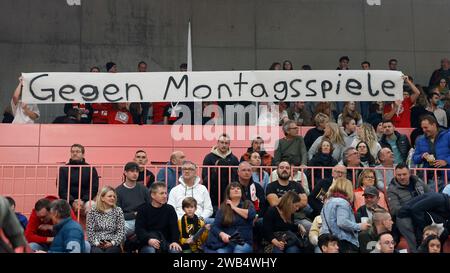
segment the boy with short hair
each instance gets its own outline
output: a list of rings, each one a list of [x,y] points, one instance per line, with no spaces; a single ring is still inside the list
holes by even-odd
[[[180,232],[180,242],[183,252],[192,253],[200,252],[203,244],[205,243],[208,236],[208,231],[211,225],[206,225],[203,219],[198,217],[195,213],[197,209],[197,201],[192,197],[186,197],[182,202],[182,208],[185,213],[182,218],[178,220],[178,225]]]
[[[323,234],[318,237],[318,245],[322,253],[339,253],[339,248],[338,244],[339,240],[336,236],[326,233],[328,234]]]

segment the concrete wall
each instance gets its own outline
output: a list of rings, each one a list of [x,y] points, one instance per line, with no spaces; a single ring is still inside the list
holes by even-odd
[[[143,60],[147,62],[151,71],[168,71],[177,69],[178,65],[186,60],[187,21],[191,17],[192,27],[194,70],[232,70],[267,69],[273,61],[291,60],[296,68],[308,63],[315,69],[335,69],[339,56],[350,55],[350,67],[359,69],[361,60],[370,60],[373,69],[386,69],[388,58],[398,58],[401,71],[411,75],[420,83],[427,84],[431,72],[439,66],[439,60],[446,56],[450,57],[450,27],[448,20],[450,0],[381,0],[381,6],[368,6],[365,0],[130,0],[81,0],[81,6],[69,6],[65,0],[0,0],[0,110],[8,104],[20,72],[65,71],[86,71],[93,65],[101,66],[103,71],[105,62],[112,60],[117,63],[120,71],[135,71],[138,61]],[[43,106],[41,108],[41,122],[47,122],[62,113],[62,106]]]

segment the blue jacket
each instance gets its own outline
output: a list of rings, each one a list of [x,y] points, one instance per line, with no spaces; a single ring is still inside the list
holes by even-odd
[[[447,166],[444,168],[449,168],[450,158],[450,134],[448,130],[440,130],[436,138],[435,143],[435,152],[431,151],[431,145],[430,140],[423,135],[418,137],[416,141],[416,146],[415,151],[413,156],[413,160],[415,164],[419,164],[423,163],[424,168],[428,168],[433,167],[424,159],[422,157],[425,152],[432,153],[435,155],[435,160],[444,160],[447,162]]]
[[[59,223],[54,226],[54,230],[56,234],[52,243],[50,247],[49,252],[69,253],[83,253],[85,250],[85,242],[84,237],[83,230],[79,223],[78,223],[69,217],[69,218],[64,219]]]
[[[169,161],[167,164],[168,167],[160,169],[158,172],[157,177],[157,181],[164,182],[167,184],[168,190],[167,188],[168,193],[169,193],[171,189],[175,187],[178,179],[176,174],[177,172],[176,168],[172,168],[169,166],[173,165]],[[178,177],[182,176],[181,175],[181,168],[179,168],[178,171]],[[166,168],[167,170],[167,182],[166,179]]]
[[[345,240],[349,242],[358,247],[359,247],[358,234],[360,230],[360,226],[356,223],[354,214],[352,208],[347,200],[340,198],[336,197],[332,197],[326,201],[321,212],[322,226],[319,234],[330,233],[330,228],[333,235],[337,236],[339,240]]]
[[[215,220],[208,235],[209,235],[206,244],[208,248],[212,249],[216,249],[225,247],[226,245],[219,236],[220,232],[224,232],[231,236],[232,235],[237,232],[239,232],[242,239],[248,244],[253,245],[253,221],[256,215],[256,212],[254,208],[253,204],[250,203],[248,215],[247,220],[235,213],[234,212],[233,223],[229,226],[222,226],[223,216],[221,208],[216,212]],[[241,208],[243,207],[243,202],[241,202],[238,207]]]

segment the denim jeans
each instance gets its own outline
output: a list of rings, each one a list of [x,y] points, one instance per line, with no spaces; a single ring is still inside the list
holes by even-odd
[[[251,245],[246,243],[243,245],[237,245],[229,244],[225,247],[217,249],[217,253],[252,253],[253,251],[253,249]]]
[[[156,253],[156,249],[154,247],[150,246],[145,246],[140,249],[140,253]],[[169,249],[168,253],[180,253],[180,251]]]
[[[299,247],[298,247],[294,245],[295,246],[292,246],[288,247],[283,250],[281,250],[278,248],[274,246],[272,250],[272,253],[299,253],[301,252]]]

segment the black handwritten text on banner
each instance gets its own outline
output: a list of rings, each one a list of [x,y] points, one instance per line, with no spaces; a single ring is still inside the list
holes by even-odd
[[[390,101],[402,99],[402,92],[403,82],[401,78],[401,72],[376,70],[369,71],[357,70],[318,70],[316,71],[229,71],[207,72],[160,72],[138,73],[65,73],[61,72],[37,73],[23,73],[24,80],[23,101],[29,103],[55,103],[131,102],[194,101],[198,100],[209,101],[317,101]]]

